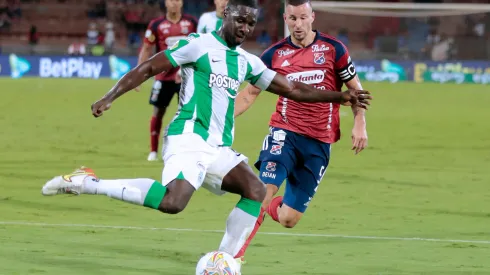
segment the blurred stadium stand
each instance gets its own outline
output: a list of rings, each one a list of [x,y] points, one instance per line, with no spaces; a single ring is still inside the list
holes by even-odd
[[[149,21],[162,13],[163,0],[130,1],[114,0],[0,0],[0,48],[2,53],[33,54],[67,54],[71,44],[72,54],[77,45],[86,44],[88,54],[99,55],[113,53],[120,55],[135,55],[141,43],[144,31]],[[449,60],[454,59],[473,59],[490,60],[490,13],[434,17],[404,17],[400,18],[371,16],[348,16],[344,14],[316,11],[315,28],[335,36],[345,42],[356,59],[378,59],[383,58],[412,60],[417,59]],[[282,1],[276,0],[263,1],[259,23],[253,37],[243,47],[258,54],[271,42],[277,41],[283,37],[284,27],[282,16],[283,8]],[[213,10],[213,0],[185,0],[184,11],[198,18],[203,12]],[[421,1],[414,2],[455,2],[453,1]],[[487,0],[465,2],[488,3]],[[408,1],[388,1],[392,2],[410,2]]]

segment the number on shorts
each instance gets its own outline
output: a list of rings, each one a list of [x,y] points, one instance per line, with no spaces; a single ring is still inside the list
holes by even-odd
[[[325,168],[326,168],[325,166],[321,166],[319,174],[320,178],[317,182],[318,185],[317,186],[314,191],[316,192],[314,193],[316,193],[320,183],[322,180],[324,176],[326,171]]]

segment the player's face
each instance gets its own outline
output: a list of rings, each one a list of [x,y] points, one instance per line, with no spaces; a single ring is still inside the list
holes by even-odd
[[[228,0],[214,0],[215,5],[216,7],[216,11],[219,16],[222,16],[226,7],[228,3]]]
[[[165,7],[166,5],[167,12],[172,13],[180,13],[183,6],[183,0],[166,0],[165,3]]]
[[[311,6],[309,3],[305,3],[305,4],[297,6],[287,5],[284,16],[285,23],[287,24],[290,33],[296,40],[301,41],[307,37],[308,33],[312,31],[312,26],[315,16]]]
[[[244,42],[246,38],[252,34],[256,24],[258,14],[258,10],[247,6],[237,5],[239,6],[230,6],[225,9],[224,15],[223,30],[226,41],[230,44],[234,46],[240,45]]]

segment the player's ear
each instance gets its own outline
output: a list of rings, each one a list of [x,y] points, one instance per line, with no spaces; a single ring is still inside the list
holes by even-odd
[[[286,15],[287,14],[283,13],[283,18],[285,22],[286,20]]]
[[[312,18],[314,22],[315,19],[315,12],[312,12]]]

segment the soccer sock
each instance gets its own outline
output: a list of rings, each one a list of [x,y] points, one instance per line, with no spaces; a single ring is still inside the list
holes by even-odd
[[[236,255],[243,246],[249,235],[252,231],[255,223],[260,213],[261,203],[259,202],[248,199],[242,197],[228,217],[226,224],[226,230],[219,249],[232,255]]]
[[[83,194],[96,194],[105,195],[112,198],[131,203],[155,209],[157,210],[166,192],[167,188],[159,182],[152,179],[147,179],[143,178],[139,179],[129,179],[107,180],[98,180],[93,177],[87,177],[84,179],[83,190]]]
[[[281,206],[282,206],[282,202],[283,198],[282,196],[278,196],[273,199],[266,210],[266,211],[271,217],[274,221],[279,222],[278,208]]]
[[[261,208],[259,216],[252,231],[252,232],[241,249],[240,250],[234,257],[237,258],[243,257],[244,256],[247,249],[250,244],[250,243],[255,236],[256,234],[263,222],[265,217],[264,212],[265,214],[265,210],[262,208]]]
[[[162,119],[158,117],[154,116],[151,117],[150,126],[150,138],[151,148],[151,152],[157,152],[159,143],[160,133],[162,125]]]

